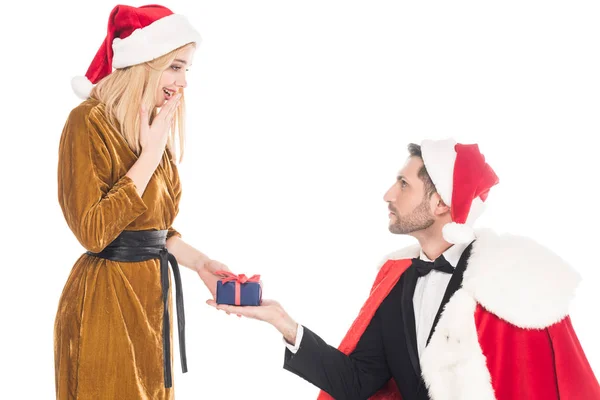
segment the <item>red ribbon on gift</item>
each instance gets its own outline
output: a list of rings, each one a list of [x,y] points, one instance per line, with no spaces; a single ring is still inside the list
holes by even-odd
[[[235,282],[235,305],[241,305],[241,285],[249,282],[260,283],[260,275],[254,275],[249,278],[246,275],[242,274],[237,275],[227,271],[220,270],[215,272],[216,275],[222,275],[227,276],[221,280],[223,284],[233,281]]]

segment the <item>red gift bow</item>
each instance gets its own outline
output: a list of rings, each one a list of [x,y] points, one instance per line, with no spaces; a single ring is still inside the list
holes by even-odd
[[[221,280],[223,285],[228,282],[235,281],[235,305],[241,305],[241,284],[244,284],[248,282],[252,282],[259,283],[260,281],[260,275],[253,275],[252,277],[248,278],[245,274],[241,274],[237,275],[227,271],[220,270],[215,272],[216,275],[225,275],[226,277]]]

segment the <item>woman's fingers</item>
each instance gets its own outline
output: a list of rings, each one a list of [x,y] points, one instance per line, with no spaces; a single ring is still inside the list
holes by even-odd
[[[162,118],[166,121],[168,121],[170,117],[171,118],[175,111],[181,97],[181,93],[177,93],[177,94],[167,101],[167,102],[161,109],[158,115],[157,114],[157,118]]]
[[[147,131],[149,127],[149,118],[148,111],[146,107],[147,106],[142,105],[140,109],[140,122],[141,126],[140,126],[142,130]]]

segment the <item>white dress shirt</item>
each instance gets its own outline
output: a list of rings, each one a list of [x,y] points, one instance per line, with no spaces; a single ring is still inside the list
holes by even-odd
[[[417,279],[413,301],[418,352],[419,358],[425,348],[436,315],[451,277],[451,274],[433,270],[430,273]],[[444,258],[449,262],[452,267],[456,267],[464,250],[468,247],[469,243],[465,244],[456,244],[452,246],[443,253]],[[284,338],[283,340],[287,348],[294,354],[297,352],[303,336],[303,326],[298,324],[295,344],[290,344]],[[420,259],[426,261],[431,261],[426,256],[421,249]]]
[[[428,274],[418,278],[417,281],[413,298],[418,355],[421,357],[422,353],[426,346],[429,335],[436,315],[452,275],[441,271],[433,270]],[[456,268],[462,254],[469,244],[456,244],[452,246],[443,253],[444,258],[448,261],[453,268]],[[428,259],[421,249],[420,259],[426,261],[434,261]]]

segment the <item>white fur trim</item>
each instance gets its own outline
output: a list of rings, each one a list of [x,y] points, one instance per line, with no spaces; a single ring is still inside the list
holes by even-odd
[[[491,376],[486,364],[486,359],[479,344],[478,336],[475,324],[474,315],[477,303],[465,290],[459,289],[452,297],[445,308],[429,344],[425,349],[420,360],[422,374],[432,400],[496,400],[491,381]]]
[[[542,329],[562,320],[568,313],[569,306],[581,278],[575,270],[556,254],[529,238],[507,234],[500,235],[488,230],[477,231],[477,239],[474,243],[463,281],[463,288],[471,294],[475,300],[492,313],[518,327],[534,329]]]
[[[71,85],[73,90],[77,96],[84,100],[88,99],[93,88],[93,84],[87,77],[83,76],[77,76],[72,78]]]
[[[378,270],[389,260],[394,260],[409,259],[415,258],[420,256],[420,248],[419,244],[414,244],[409,246],[408,246],[397,251],[391,253],[384,257],[378,264],[377,269]]]
[[[446,224],[442,229],[444,239],[450,243],[456,244],[459,243],[469,243],[475,239],[475,232],[472,227],[476,220],[483,212],[485,208],[484,202],[477,196],[472,202],[467,219],[465,224],[458,224],[454,222]]]
[[[455,150],[456,142],[452,139],[444,140],[424,140],[421,144],[421,149],[423,161],[428,173],[432,180],[435,186],[437,191],[448,206],[451,206],[452,201],[454,170],[457,155]]]
[[[469,243],[475,239],[474,229],[471,226],[463,224],[459,224],[452,222],[443,226],[442,231],[443,236],[446,241],[453,244],[462,243]]]
[[[173,14],[162,18],[143,28],[135,30],[130,36],[124,39],[116,38],[112,42],[113,53],[112,68],[122,68],[138,64],[149,61],[164,55],[186,44],[194,42],[198,44],[201,42],[201,35],[194,29],[185,16],[178,14]]]
[[[529,238],[508,234],[498,234],[488,229],[475,230],[475,240],[465,273],[462,286],[473,298],[490,312],[510,323],[521,328],[542,329],[562,320],[568,313],[569,306],[581,277],[570,265],[552,251]],[[419,245],[415,244],[388,255],[379,265],[380,268],[388,259],[402,259],[418,257],[420,253]]]

